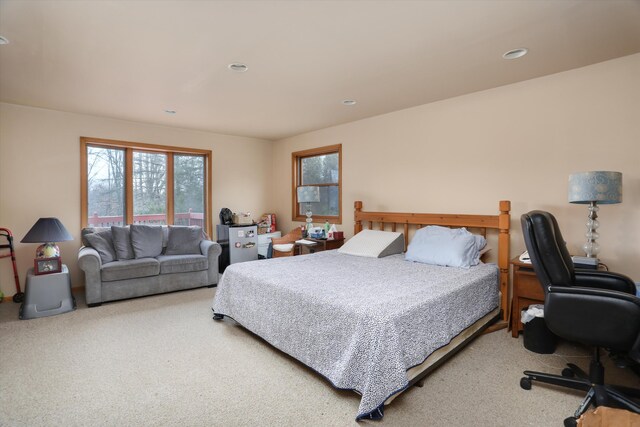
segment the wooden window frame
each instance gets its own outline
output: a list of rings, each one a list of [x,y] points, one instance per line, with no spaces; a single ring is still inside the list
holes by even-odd
[[[306,220],[306,216],[300,214],[298,209],[297,194],[297,187],[300,186],[301,174],[300,170],[301,166],[301,160],[305,158],[328,154],[338,153],[338,165],[339,169],[338,174],[338,216],[317,215],[313,215],[314,220],[326,220],[332,223],[342,224],[342,144],[332,145],[294,152],[292,154],[292,220],[303,222]],[[319,186],[334,186],[337,184],[313,184]]]
[[[80,137],[81,182],[81,228],[88,227],[88,202],[87,169],[88,165],[87,152],[87,147],[92,146],[104,148],[121,149],[125,151],[125,221],[127,225],[133,223],[134,214],[133,209],[133,151],[162,153],[167,156],[167,168],[166,172],[167,178],[166,186],[167,196],[167,224],[174,224],[174,167],[173,158],[174,154],[198,155],[204,156],[205,179],[204,184],[204,229],[208,235],[212,237],[212,185],[212,150],[207,150],[151,144],[87,137]]]

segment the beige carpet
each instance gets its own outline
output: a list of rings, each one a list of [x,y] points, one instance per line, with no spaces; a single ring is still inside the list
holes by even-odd
[[[317,374],[230,322],[212,321],[210,306],[215,290],[206,288],[107,304],[90,310],[78,294],[78,309],[71,313],[31,320],[17,320],[18,305],[11,302],[0,303],[0,426],[148,426],[191,426],[282,425],[337,426],[354,425],[359,399],[355,393],[335,390]],[[408,426],[561,426],[563,419],[573,413],[582,398],[577,394],[540,385],[527,392],[519,388],[519,380],[524,369],[560,372],[566,357],[530,353],[522,347],[522,339],[513,339],[505,330],[482,336],[426,379],[424,387],[409,390],[387,407],[384,420],[379,425]],[[564,344],[556,353],[575,355],[569,359],[585,369],[589,363],[586,349]],[[608,366],[610,378],[622,378],[626,384],[640,385],[633,373]]]

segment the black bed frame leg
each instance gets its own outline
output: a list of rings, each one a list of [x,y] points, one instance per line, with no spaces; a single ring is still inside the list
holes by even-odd
[[[424,386],[424,379],[421,380],[415,383],[415,386],[421,388]]]
[[[213,320],[214,320],[218,321],[223,320],[224,316],[224,315],[216,313],[214,313],[213,316]]]

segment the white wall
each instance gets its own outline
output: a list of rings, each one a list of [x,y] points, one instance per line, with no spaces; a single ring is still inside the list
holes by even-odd
[[[308,148],[343,143],[343,228],[348,237],[353,233],[353,201],[362,199],[365,210],[389,210],[406,212],[497,213],[499,200],[512,200],[512,257],[524,249],[519,220],[521,214],[533,209],[549,210],[556,215],[572,253],[580,255],[584,238],[587,209],[585,205],[572,205],[567,202],[567,180],[572,171],[610,170],[623,172],[623,204],[602,206],[600,210],[601,260],[614,270],[628,274],[638,282],[640,278],[640,53],[607,62],[337,126],[277,141],[274,146],[274,204],[279,207],[280,229],[291,229],[291,152]]]
[[[78,114],[0,103],[0,227],[10,228],[15,235],[20,280],[23,290],[27,267],[32,266],[36,245],[18,243],[39,217],[57,216],[74,237],[74,241],[60,243],[63,261],[71,269],[73,286],[83,286],[83,279],[76,265],[77,252],[80,245],[80,137],[83,136],[212,150],[213,175],[212,182],[213,225],[218,223],[218,213],[223,206],[236,211],[249,211],[258,215],[275,209],[269,202],[272,145],[269,141],[152,125]],[[10,259],[0,259],[0,289],[8,296],[15,292]]]

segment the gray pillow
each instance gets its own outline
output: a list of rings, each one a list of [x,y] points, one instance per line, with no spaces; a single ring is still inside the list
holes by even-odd
[[[113,243],[111,230],[110,230],[86,234],[84,237],[88,244],[97,251],[103,264],[115,261],[117,259]]]
[[[200,243],[203,237],[202,227],[197,226],[169,226],[168,242],[165,254],[168,255],[201,254],[200,247]]]
[[[112,235],[113,243],[117,259],[121,260],[134,259],[134,253],[131,244],[129,227],[111,226]]]
[[[161,255],[163,246],[162,245],[163,237],[162,226],[156,225],[146,225],[132,224],[130,227],[131,233],[130,231],[131,244],[136,259],[142,258],[153,257],[151,258]]]

